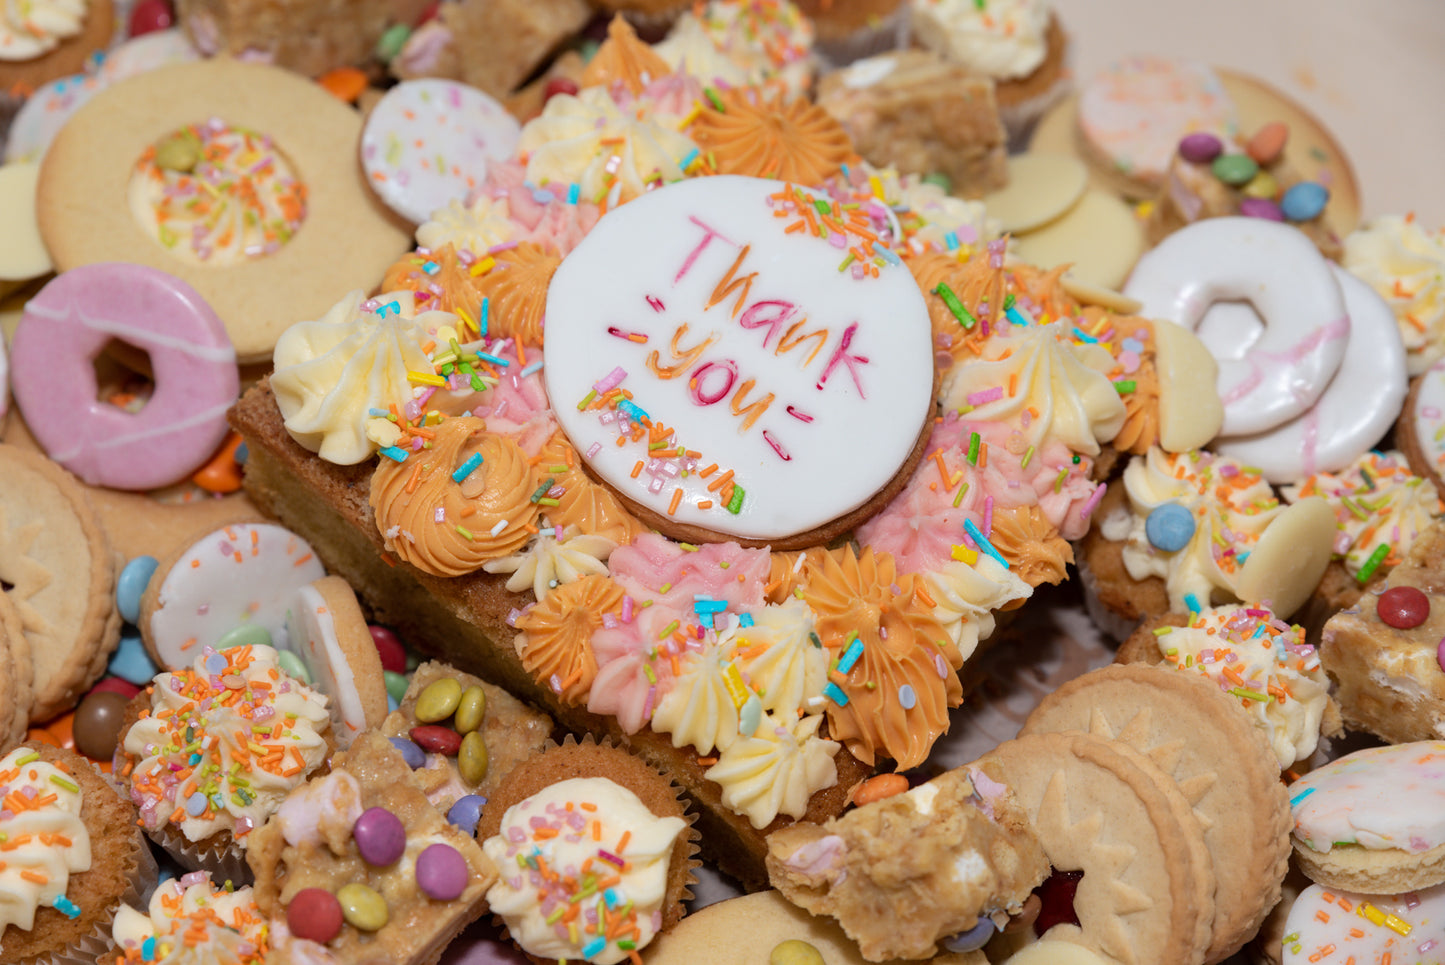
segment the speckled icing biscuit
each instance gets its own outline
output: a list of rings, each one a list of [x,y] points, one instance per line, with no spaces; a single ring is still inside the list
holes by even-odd
[[[279,333],[298,318],[319,317],[341,289],[370,286],[407,247],[408,236],[368,193],[353,154],[341,146],[358,142],[361,129],[360,115],[316,85],[284,70],[223,59],[168,66],[127,79],[95,95],[57,135],[43,161],[37,200],[42,235],[60,270],[94,262],[122,260],[144,264],[176,274],[196,288],[222,318],[242,362],[266,360]],[[212,120],[269,136],[305,182],[306,215],[294,237],[272,253],[225,266],[182,262],[142,228],[130,211],[126,197],[133,168],[147,150],[186,126]]]
[[[1236,952],[1257,930],[1261,920],[1277,899],[1289,856],[1289,804],[1275,757],[1261,734],[1217,687],[1193,675],[1140,664],[1111,666],[1073,679],[1045,698],[1025,722],[1023,734],[1080,730],[1123,741],[1146,755],[1175,780],[1198,818],[1217,878],[1213,935],[1207,958],[1214,962]]]
[[[7,595],[0,593],[0,750],[23,740],[28,727],[29,713],[33,698],[33,669],[28,640],[25,636],[19,613]]]
[[[1396,442],[1415,473],[1430,480],[1438,491],[1445,492],[1445,359],[1435,362],[1421,374],[1412,380],[1396,429]]]
[[[326,575],[308,543],[288,530],[271,523],[240,521],[212,530],[182,546],[158,566],[143,594],[139,625],[148,650],[159,667],[173,669],[189,665],[203,646],[215,646],[228,634],[247,625],[265,631],[265,643],[285,644],[287,611],[297,590]]]
[[[1308,773],[1290,787],[1295,852],[1303,870],[1318,883],[1367,893],[1394,894],[1445,883],[1445,741],[1436,740],[1394,745],[1358,751]]]
[[[1445,886],[1396,895],[1364,895],[1313,884],[1303,890],[1290,907],[1279,952],[1281,965],[1308,965],[1352,961],[1360,965],[1399,962],[1414,965],[1442,965],[1445,961]]]
[[[286,616],[287,632],[282,644],[298,656],[307,669],[312,683],[329,697],[336,744],[344,750],[360,731],[379,726],[387,714],[387,696],[380,657],[364,616],[349,585],[340,576],[327,576],[299,588],[292,599]]]
[[[1216,881],[1201,827],[1179,787],[1147,757],[1118,741],[1079,732],[1028,735],[1004,743],[977,762],[981,766],[995,763],[1027,814],[1055,870],[1084,870],[1073,905],[1080,924],[1055,924],[1045,935],[1081,944],[1127,965],[1161,962],[1201,964],[1211,943]]]
[[[113,601],[117,562],[95,513],[78,481],[43,456],[0,444],[0,579],[20,618],[33,661],[35,690],[31,718],[42,721],[72,705],[101,674],[119,639],[120,619]]]

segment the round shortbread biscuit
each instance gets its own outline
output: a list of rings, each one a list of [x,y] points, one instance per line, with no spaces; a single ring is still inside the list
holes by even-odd
[[[1205,958],[1215,962],[1237,951],[1258,929],[1260,922],[1278,899],[1289,856],[1289,804],[1276,759],[1262,733],[1229,697],[1203,677],[1141,663],[1110,666],[1073,679],[1045,698],[1025,722],[1022,734],[1079,731],[1122,741],[1147,756],[1178,784],[1200,824],[1217,878],[1213,939]]]
[[[42,236],[59,270],[99,262],[121,261],[147,265],[180,277],[198,291],[222,319],[241,362],[268,361],[278,335],[296,320],[322,317],[340,290],[370,287],[409,246],[409,235],[366,189],[352,146],[360,140],[361,116],[314,83],[279,68],[219,58],[164,67],[130,78],[98,93],[59,132],[43,159],[36,202]],[[226,266],[181,260],[144,229],[132,213],[128,191],[133,171],[146,150],[186,126],[211,119],[271,137],[305,186],[305,217],[291,238],[272,253]]]
[[[1215,880],[1201,827],[1174,781],[1143,755],[1122,742],[1078,732],[1028,735],[1003,743],[979,762],[997,764],[1027,814],[1055,870],[1083,872],[1073,905],[1080,925],[1058,924],[1048,930],[1046,937],[1082,944],[1125,965],[1165,962],[1201,964],[1211,943]]]
[[[29,717],[42,722],[68,708],[103,674],[109,657],[118,644],[121,621],[113,597],[118,564],[96,514],[79,482],[44,456],[0,444],[0,583],[17,611],[33,664],[33,704]]]
[[[30,661],[29,644],[24,634],[18,613],[6,594],[0,592],[0,752],[25,739],[33,696],[33,668]]]

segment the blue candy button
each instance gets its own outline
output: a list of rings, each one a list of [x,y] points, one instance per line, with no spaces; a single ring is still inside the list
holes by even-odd
[[[122,635],[117,649],[108,663],[109,673],[137,686],[143,686],[150,683],[160,670],[153,662],[146,650],[139,634],[131,627]]]
[[[158,566],[158,560],[152,556],[144,555],[130,560],[123,569],[117,582],[116,597],[118,609],[123,619],[130,624],[138,623],[142,596]]]
[[[486,798],[476,795],[465,795],[457,800],[447,812],[447,820],[470,836],[474,836],[482,808],[486,802]]]
[[[995,927],[991,919],[986,916],[981,916],[973,928],[946,938],[941,943],[946,951],[956,953],[970,952],[982,948],[992,937],[995,931]]]
[[[1148,540],[1155,548],[1165,552],[1175,552],[1187,546],[1195,531],[1195,521],[1190,511],[1179,503],[1164,503],[1152,510],[1146,519],[1145,530]]]
[[[1315,182],[1305,181],[1294,185],[1286,191],[1280,203],[1281,211],[1288,220],[1294,222],[1308,221],[1316,217],[1324,210],[1330,194],[1325,187]]]

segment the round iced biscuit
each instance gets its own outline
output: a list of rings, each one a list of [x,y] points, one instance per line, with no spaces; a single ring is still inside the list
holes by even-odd
[[[1044,699],[1025,722],[1022,734],[1082,731],[1123,741],[1150,758],[1178,784],[1200,823],[1217,878],[1213,939],[1206,956],[1211,962],[1230,956],[1252,937],[1279,895],[1290,852],[1288,796],[1280,779],[1277,761],[1264,736],[1227,696],[1202,677],[1144,664],[1113,665],[1072,679]]]
[[[996,763],[1017,797],[1055,870],[1083,870],[1073,905],[1080,925],[1061,924],[1051,927],[1044,937],[1081,944],[1125,965],[1165,962],[1201,964],[1211,943],[1215,881],[1201,827],[1174,781],[1143,755],[1123,743],[1080,732],[1032,734],[1005,742],[981,760]]]
[[[1436,488],[1437,492],[1445,492],[1445,477],[1441,474],[1445,465],[1445,358],[1411,381],[1402,412],[1395,429],[1396,444],[1404,454],[1412,472],[1429,480]]]
[[[298,656],[306,666],[314,686],[330,697],[333,729],[339,749],[346,749],[359,731],[379,727],[388,713],[387,693],[379,653],[350,584],[338,576],[328,576],[297,589],[287,613],[288,632],[283,647]]]
[[[1303,776],[1290,787],[1294,850],[1301,869],[1314,881],[1335,888],[1369,894],[1400,894],[1445,883],[1445,741],[1430,740],[1370,748],[1344,756]]]
[[[1072,264],[1071,273],[1096,286],[1115,288],[1121,286],[1146,246],[1143,230],[1129,205],[1102,191],[1089,188],[1065,214],[1049,223],[1013,239],[1012,252],[1024,260],[1046,269],[1063,264]]]
[[[118,644],[121,621],[114,602],[116,560],[96,514],[79,482],[46,457],[8,445],[0,445],[0,579],[19,616],[33,665],[33,703],[30,718],[42,722],[73,705],[89,686],[102,675],[110,655]]]
[[[1084,193],[1087,186],[1087,170],[1081,161],[1068,155],[1040,152],[1012,156],[1008,163],[1008,183],[1004,188],[986,195],[983,200],[990,217],[998,220],[1001,232],[1022,233],[1043,226],[1068,212]]]
[[[287,612],[296,590],[326,575],[308,542],[279,525],[257,521],[237,521],[197,536],[160,563],[142,595],[139,626],[150,657],[165,671],[189,667],[204,646],[214,646],[236,629],[253,625],[266,631],[271,645],[286,650]]]
[[[370,287],[409,246],[410,237],[367,190],[353,152],[343,148],[358,143],[362,124],[359,114],[315,84],[282,69],[221,58],[164,67],[131,77],[94,95],[58,133],[44,157],[36,196],[42,238],[60,270],[94,262],[127,261],[165,270],[188,281],[221,316],[242,363],[267,360],[279,334],[298,319],[322,317],[338,291]],[[171,254],[137,222],[129,207],[128,189],[133,169],[145,150],[183,127],[212,118],[271,137],[306,186],[306,216],[292,238],[271,254],[230,265],[191,264]]]

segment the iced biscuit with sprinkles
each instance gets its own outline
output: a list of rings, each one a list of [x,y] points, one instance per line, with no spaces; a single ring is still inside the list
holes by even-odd
[[[1445,962],[1445,885],[1394,895],[1366,895],[1312,883],[1300,893],[1289,908],[1278,953],[1281,965],[1314,965],[1326,961],[1354,961],[1361,965],[1396,961],[1433,965]]]
[[[244,858],[251,832],[272,814],[287,794],[323,764],[334,746],[326,697],[280,671],[277,650],[265,645],[242,645],[218,651],[206,645],[185,668],[164,672],[130,701],[116,753],[115,769],[148,834],[184,866],[236,881],[249,880]]]

